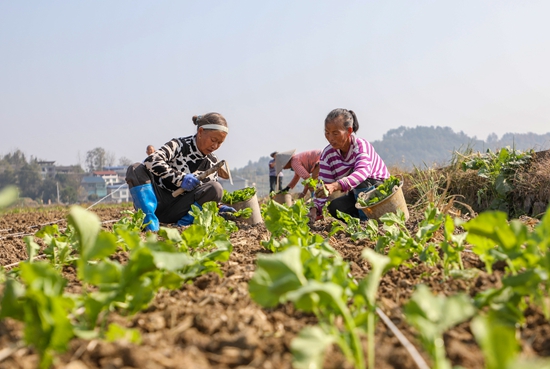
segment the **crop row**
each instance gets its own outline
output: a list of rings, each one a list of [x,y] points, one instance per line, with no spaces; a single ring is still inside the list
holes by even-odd
[[[431,265],[441,265],[447,279],[466,274],[461,255],[468,250],[474,253],[485,263],[488,273],[492,273],[492,265],[497,262],[507,264],[501,286],[480,292],[472,298],[462,293],[447,297],[433,295],[426,286],[420,285],[403,309],[406,319],[415,329],[435,368],[450,368],[442,338],[445,331],[464,321],[470,321],[470,328],[483,352],[487,368],[519,368],[527,365],[517,359],[520,348],[516,333],[525,322],[524,312],[528,305],[538,306],[549,318],[550,230],[550,215],[546,215],[533,230],[516,220],[508,221],[504,212],[486,212],[467,222],[441,213],[433,206],[428,207],[415,232],[407,230],[403,213],[385,215],[378,221],[362,222],[340,213],[345,222],[334,221],[329,237],[338,232],[346,232],[352,240],[367,238],[376,244],[375,249],[365,248],[361,254],[371,267],[365,278],[358,280],[351,276],[350,266],[330,244],[329,239],[313,233],[309,227],[308,206],[299,200],[289,207],[270,201],[262,206],[262,216],[271,237],[261,244],[273,254],[258,255],[256,271],[249,283],[249,293],[254,301],[263,307],[273,307],[290,301],[297,309],[316,315],[319,325],[305,328],[294,340],[291,347],[295,368],[322,368],[327,345],[336,344],[345,356],[356,368],[375,367],[375,348],[374,331],[378,312],[377,293],[379,284],[384,274],[405,264],[412,266],[416,260]],[[68,217],[68,228],[63,232],[55,225],[45,226],[32,237],[25,237],[29,258],[10,272],[2,271],[3,293],[0,304],[0,318],[12,318],[24,322],[24,340],[39,352],[43,369],[51,366],[54,352],[62,352],[73,337],[115,340],[121,337],[139,343],[139,332],[112,324],[105,325],[110,311],[131,315],[147,307],[159,289],[178,289],[184,283],[210,271],[221,274],[220,263],[227,260],[232,250],[229,235],[238,229],[235,224],[219,216],[216,204],[207,202],[202,211],[193,207],[194,224],[184,229],[163,228],[157,233],[142,234],[143,212],[131,213],[113,225],[112,231],[104,231],[95,215],[77,207],[72,208]],[[66,265],[75,265],[80,293],[67,293],[62,271]],[[35,257],[41,247],[35,239],[40,239],[47,262],[36,262]],[[7,202],[5,193],[0,193],[0,207]],[[367,353],[363,352],[362,340],[366,337]],[[120,263],[120,250],[128,258]]]

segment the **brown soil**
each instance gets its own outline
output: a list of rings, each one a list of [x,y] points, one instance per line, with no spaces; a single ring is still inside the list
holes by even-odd
[[[138,329],[143,337],[139,346],[122,342],[109,343],[96,340],[73,339],[68,351],[57,358],[55,368],[224,368],[291,368],[290,342],[301,329],[316,322],[314,317],[296,310],[289,304],[272,309],[263,309],[252,301],[248,293],[248,282],[254,273],[256,254],[266,253],[259,241],[270,238],[264,225],[243,227],[230,237],[234,250],[229,261],[223,265],[224,277],[211,274],[203,276],[175,291],[164,291],[158,294],[147,310],[130,317],[124,317],[114,313],[109,318],[111,322]],[[442,269],[419,263],[413,267],[402,266],[397,270],[390,271],[383,277],[379,290],[379,306],[429,362],[419,343],[414,330],[405,320],[401,307],[408,301],[416,285],[422,283],[428,285],[433,292],[449,295],[462,291],[472,296],[481,290],[500,285],[500,271],[488,276],[477,256],[465,252],[464,261],[469,268],[480,268],[478,275],[470,279],[457,279],[445,278]],[[17,232],[32,233],[37,230],[29,226],[65,219],[67,211],[60,210],[49,212],[35,212],[1,215],[0,220],[0,265],[7,265],[27,258],[25,244]],[[20,323],[7,319],[0,322],[0,354],[9,352],[6,358],[0,361],[0,368],[36,368],[37,355],[22,343],[22,332]],[[452,363],[467,368],[484,368],[483,358],[466,322],[447,332],[444,338],[448,356]],[[388,328],[379,319],[376,329],[376,368],[416,368],[414,361]],[[525,355],[550,356],[550,326],[539,310],[527,309],[527,325],[520,330]],[[331,243],[351,265],[353,277],[363,278],[370,267],[361,257],[362,248],[375,246],[366,240],[353,242],[343,233],[330,238]],[[326,355],[325,368],[351,368],[337,348],[333,347]],[[122,215],[119,208],[94,210],[103,221],[120,219]],[[68,286],[74,291],[79,288],[72,267],[64,268],[64,276],[72,282]],[[314,230],[327,238],[330,221],[316,223]]]

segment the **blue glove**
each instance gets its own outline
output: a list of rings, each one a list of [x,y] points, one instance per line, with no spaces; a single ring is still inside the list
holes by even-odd
[[[232,207],[225,205],[220,205],[219,208],[219,213],[231,212],[229,213],[237,212],[235,211],[237,210]]]
[[[196,187],[199,185],[200,181],[192,174],[186,174],[183,179],[180,187],[186,191],[191,191]]]

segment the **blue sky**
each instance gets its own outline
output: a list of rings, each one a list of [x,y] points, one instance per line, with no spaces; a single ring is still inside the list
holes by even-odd
[[[355,110],[360,124],[358,135],[370,141],[382,139],[383,133],[400,126],[446,126],[484,140],[492,131],[500,137],[505,133],[550,133],[550,2],[546,1],[142,1],[0,1],[0,155],[17,149],[44,160],[54,160],[61,165],[84,163],[86,152],[99,146],[116,156],[142,161],[148,143],[158,147],[172,138],[194,134],[191,116],[214,111],[224,114],[231,129],[228,138],[217,154],[235,169],[274,151],[306,150],[326,147],[322,125],[329,110],[339,107]]]

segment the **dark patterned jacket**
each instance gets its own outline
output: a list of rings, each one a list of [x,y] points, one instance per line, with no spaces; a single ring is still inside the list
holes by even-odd
[[[180,138],[175,138],[166,143],[159,149],[145,159],[144,164],[153,175],[155,182],[161,187],[171,191],[177,190],[180,186],[184,175],[190,173],[198,174],[212,167],[218,160],[216,156],[212,154],[206,156],[200,152],[196,144],[196,135]],[[217,172],[215,172],[201,182],[207,182],[211,180],[217,181]]]

